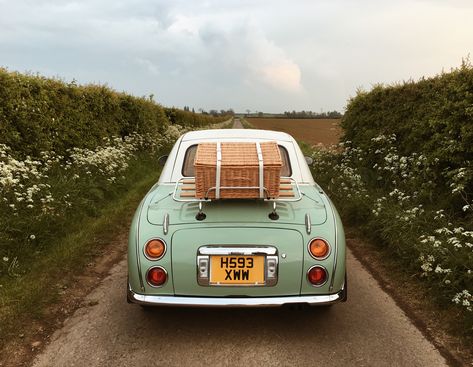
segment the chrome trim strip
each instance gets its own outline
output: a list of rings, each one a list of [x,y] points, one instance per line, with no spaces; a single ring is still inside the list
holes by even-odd
[[[166,306],[203,307],[276,307],[293,304],[324,305],[332,304],[340,301],[343,290],[335,294],[323,295],[297,296],[277,297],[245,297],[239,298],[233,297],[229,298],[225,297],[218,298],[206,297],[165,296],[149,295],[145,295],[134,293],[129,287],[128,292],[128,298],[131,302],[145,305]]]
[[[265,272],[265,286],[270,287],[270,286],[274,286],[277,284],[279,277],[279,260],[278,256],[274,256],[270,255],[266,257]]]
[[[179,187],[183,185],[184,178],[182,179],[181,179],[175,183],[174,188],[172,195],[173,200],[177,202],[210,202],[211,200],[212,199],[207,199],[189,198],[181,199],[181,198],[177,196],[177,194]]]
[[[338,251],[338,228],[336,219],[334,209],[332,202],[328,198],[328,203],[330,204],[331,212],[332,210],[332,215],[334,226],[334,240],[335,238],[334,245],[334,256],[333,265],[332,276],[330,282],[329,291],[331,292],[333,289],[333,285],[335,277],[336,269],[337,269]]]
[[[311,223],[310,216],[307,212],[306,214],[305,217],[306,232],[310,235],[311,233]]]
[[[142,269],[141,264],[139,246],[140,248],[140,235],[139,237],[140,230],[140,226],[142,211],[144,204],[145,200],[144,198],[140,204],[140,205],[137,223],[135,230],[136,232],[136,251],[137,265],[140,284],[141,289],[144,293],[145,290],[144,283],[142,275]]]
[[[210,260],[208,255],[203,255],[205,256],[198,255],[197,258],[197,281],[199,285],[204,286],[209,286],[209,282],[210,278],[209,268]]]
[[[167,212],[164,216],[163,223],[163,231],[164,235],[167,235],[169,230],[169,215]]]
[[[198,249],[198,255],[256,255],[260,254],[269,255],[277,255],[277,249],[272,246],[253,246],[249,247],[223,246],[203,246]]]

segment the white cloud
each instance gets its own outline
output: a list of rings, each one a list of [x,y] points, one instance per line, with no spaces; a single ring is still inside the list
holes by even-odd
[[[286,55],[285,51],[267,36],[254,20],[249,20],[242,17],[234,24],[222,23],[212,17],[207,16],[203,18],[186,17],[193,30],[193,34],[199,33],[202,49],[203,61],[208,62],[207,56],[211,56],[213,61],[218,61],[218,67],[230,74],[237,72],[240,77],[240,82],[244,81],[247,85],[254,86],[260,85],[267,88],[290,93],[302,91],[301,76],[301,71],[298,65]],[[179,17],[178,23],[180,28],[186,29],[188,25],[182,25],[181,21],[184,17]],[[173,25],[172,29],[178,28]]]
[[[161,103],[180,106],[187,105],[205,108],[227,108],[275,111],[298,109],[341,109],[350,95],[360,86],[370,87],[372,83],[393,81],[434,74],[460,64],[461,58],[473,52],[471,20],[473,16],[473,3],[465,0],[426,0],[389,2],[337,0],[323,1],[300,0],[296,3],[286,1],[226,0],[193,1],[189,0],[163,0],[155,3],[145,0],[83,0],[79,1],[57,0],[0,0],[0,62],[9,69],[38,71],[50,75],[76,79],[80,82],[103,82],[117,89],[140,95],[155,94]]]
[[[260,72],[264,81],[270,85],[274,87],[285,91],[292,92],[298,92],[302,90],[301,79],[301,72],[299,66],[292,61],[283,59],[275,62],[269,65],[263,67]]]
[[[159,73],[159,69],[157,65],[148,59],[136,58],[136,63],[140,66],[142,67],[150,73],[155,76],[157,76],[161,73]]]

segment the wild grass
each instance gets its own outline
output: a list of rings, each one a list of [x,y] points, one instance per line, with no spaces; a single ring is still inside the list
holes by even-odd
[[[4,145],[0,145],[0,193],[2,197],[0,204],[0,222],[3,228],[0,234],[0,285],[5,278],[21,277],[28,269],[28,259],[37,257],[58,238],[69,234],[71,226],[83,217],[95,216],[105,203],[115,200],[119,195],[129,189],[133,182],[130,178],[130,170],[146,162],[156,162],[159,154],[168,150],[180,133],[179,129],[171,125],[163,135],[143,135],[135,134],[125,138],[104,139],[102,145],[93,149],[75,148],[68,151],[68,157],[58,155],[53,152],[43,152],[38,159],[27,158],[23,160],[16,159],[10,149]],[[142,172],[147,175],[149,168]],[[156,165],[151,170],[158,170]]]
[[[451,309],[461,327],[456,328],[473,337],[473,154],[472,111],[473,95],[469,92],[473,86],[473,68],[467,59],[459,68],[433,77],[391,85],[377,85],[370,91],[360,91],[349,102],[341,124],[343,130],[342,145],[331,151],[315,149],[313,170],[316,181],[326,189],[341,211],[346,223],[360,228],[382,248],[389,248],[402,270],[409,273],[430,290],[431,297],[438,305]]]
[[[243,128],[248,129],[257,129],[257,127],[256,127],[246,119],[244,118],[240,118],[240,121],[243,127]]]
[[[3,277],[0,292],[0,340],[5,342],[11,337],[17,337],[20,333],[24,333],[22,326],[35,319],[41,320],[49,306],[58,300],[63,288],[71,284],[77,274],[81,274],[88,263],[92,261],[96,256],[101,255],[100,250],[111,241],[116,239],[116,234],[128,226],[131,216],[144,194],[158,178],[160,170],[150,161],[138,163],[128,172],[130,181],[129,189],[118,192],[114,195],[113,199],[95,210],[93,214],[77,217],[66,224],[63,233],[54,238],[42,251],[28,258],[22,258],[21,266],[24,270],[20,276],[13,277]]]
[[[369,149],[362,149],[347,142],[332,150],[314,150],[312,156],[314,160],[312,167],[315,180],[325,189],[340,211],[345,223],[358,228],[380,246],[388,249],[397,256],[390,260],[398,263],[400,271],[409,273],[428,289],[433,301],[442,306],[451,309],[457,316],[455,321],[460,323],[462,331],[468,336],[473,336],[473,229],[472,214],[455,212],[447,203],[458,195],[461,185],[452,187],[452,192],[441,198],[433,195],[435,183],[435,166],[424,155],[416,153],[406,156],[400,154],[395,146],[396,135],[387,136],[381,135],[372,139]],[[376,155],[376,163],[368,170],[363,163],[373,155]],[[470,202],[465,209],[470,211]]]
[[[146,190],[159,176],[158,156],[168,150],[183,130],[171,125],[163,135],[133,135],[125,139],[105,139],[101,145],[92,150],[76,148],[71,150],[68,157],[60,156],[52,152],[44,152],[39,159],[18,160],[12,156],[8,147],[2,146],[0,169],[3,173],[0,189],[3,199],[0,203],[0,221],[3,227],[0,237],[0,340],[9,335],[23,320],[41,316],[46,306],[57,298],[57,282],[66,282],[92,258],[97,254],[111,228],[118,223],[125,227],[136,206]]]

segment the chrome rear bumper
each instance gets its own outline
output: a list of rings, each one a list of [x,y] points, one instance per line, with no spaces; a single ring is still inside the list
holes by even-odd
[[[145,295],[134,293],[129,286],[127,298],[129,302],[145,305],[156,306],[213,307],[277,307],[287,305],[304,304],[313,306],[333,304],[343,300],[343,289],[339,292],[335,294],[325,295],[299,296],[275,297],[244,297],[240,298],[230,297],[208,297],[174,296],[163,296]]]

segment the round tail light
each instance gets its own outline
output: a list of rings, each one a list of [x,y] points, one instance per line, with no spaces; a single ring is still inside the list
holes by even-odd
[[[154,287],[158,287],[163,286],[167,279],[167,273],[165,269],[161,267],[153,267],[148,270],[147,275],[147,280],[150,285]]]
[[[328,277],[326,269],[324,267],[316,265],[310,268],[307,274],[308,281],[313,285],[316,286],[322,286],[326,282]]]
[[[153,260],[157,260],[161,258],[164,254],[166,249],[165,242],[159,239],[152,239],[147,242],[144,248],[145,255],[148,259]]]
[[[329,255],[330,251],[330,247],[327,241],[324,240],[319,238],[318,238],[311,240],[309,244],[309,251],[311,255],[315,258],[319,260],[324,259]]]

